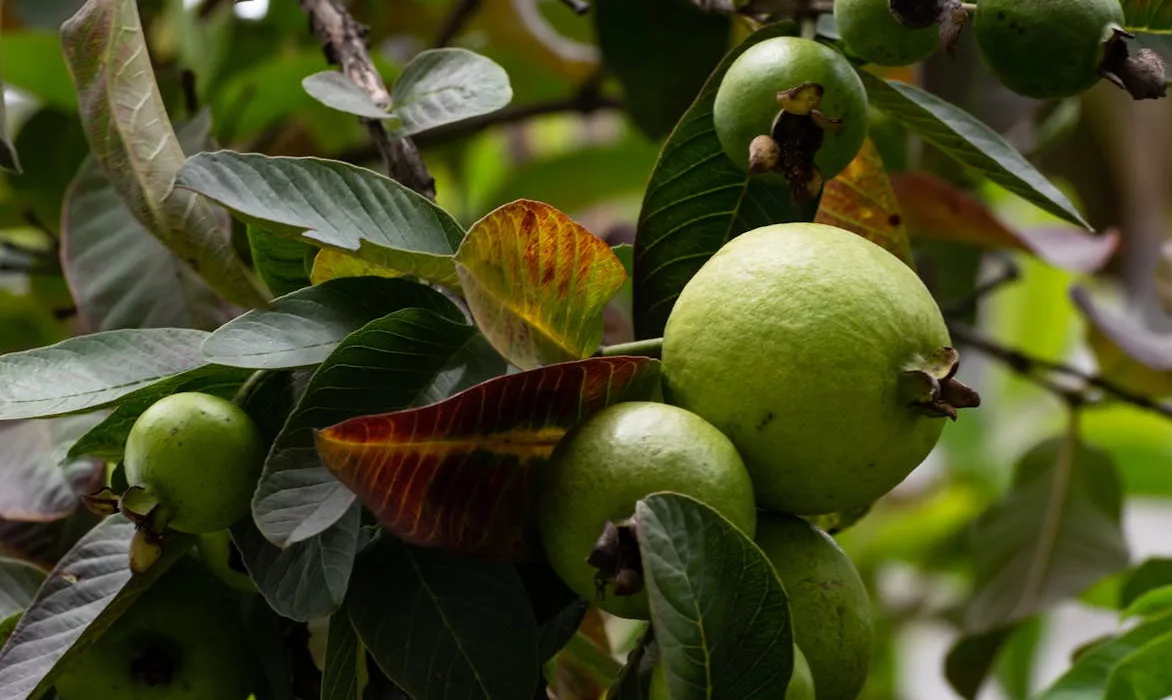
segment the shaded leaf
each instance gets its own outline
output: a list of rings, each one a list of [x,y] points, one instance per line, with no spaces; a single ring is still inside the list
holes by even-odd
[[[1135,700],[1160,699],[1172,697],[1172,667],[1167,663],[1172,653],[1172,631],[1147,642],[1126,656],[1113,668],[1109,678],[1105,700]]]
[[[586,357],[596,351],[602,338],[602,312],[608,301],[619,291],[627,276],[622,264],[605,242],[551,206],[531,200],[518,200],[497,209],[473,225],[456,254],[457,271],[470,310],[478,326],[499,353],[520,369]]]
[[[1120,589],[1118,603],[1119,607],[1124,609],[1128,608],[1141,596],[1151,590],[1162,587],[1172,585],[1172,558],[1154,557],[1146,560],[1132,572]]]
[[[204,365],[198,346],[208,334],[204,330],[170,329],[123,329],[70,338],[51,346],[0,356],[0,420],[51,416],[99,408],[159,380]]]
[[[677,494],[651,494],[636,504],[637,531],[650,610],[668,686],[673,697],[702,696],[715,699],[769,698],[783,695],[793,671],[793,636],[786,594],[770,562],[753,541],[714,510],[697,500]]]
[[[1172,633],[1172,614],[1165,614],[1142,624],[1114,639],[1098,644],[1078,658],[1070,669],[1045,690],[1036,696],[1036,700],[1105,700],[1112,671],[1122,661],[1146,646]],[[1167,667],[1167,657],[1165,653],[1162,663]]]
[[[1122,490],[1115,467],[1108,455],[1081,442],[1074,430],[1067,436],[1045,441],[1026,454],[1017,466],[1015,481],[1009,492],[978,519],[972,533],[976,594],[966,614],[966,626],[969,632],[977,635],[1026,618],[1078,593],[1104,576],[1127,567],[1128,553],[1120,522]]]
[[[354,503],[355,495],[326,469],[314,445],[314,431],[353,417],[405,408],[417,399],[473,337],[474,328],[457,321],[458,313],[450,304],[446,312],[414,308],[403,309],[376,320],[348,336],[314,373],[302,398],[272,445],[251,506],[255,522],[266,538],[281,547],[315,535],[334,523]],[[433,303],[432,309],[443,308]]]
[[[366,652],[359,640],[347,613],[343,610],[330,615],[321,693],[321,700],[361,700],[366,671],[365,664]]]
[[[1172,583],[1150,589],[1139,595],[1129,604],[1122,614],[1123,619],[1137,617],[1150,617],[1166,612],[1172,608]]]
[[[26,609],[32,601],[46,577],[45,571],[31,564],[14,559],[0,558],[0,618],[7,618]]]
[[[38,697],[50,687],[62,662],[82,651],[121,614],[175,561],[189,550],[195,539],[189,536],[176,534],[168,539],[163,557],[144,573],[132,576],[129,566],[129,548],[136,527],[118,514],[106,519],[88,533],[66,554],[49,575],[0,652],[0,698]]]
[[[500,66],[487,57],[465,49],[455,48],[442,48],[422,51],[411,60],[393,85],[391,92],[393,115],[401,120],[402,126],[396,131],[396,135],[410,135],[435,127],[499,110],[510,102],[513,94],[508,75]]]
[[[0,473],[5,474],[0,486],[0,519],[23,521],[52,521],[67,516],[80,505],[80,496],[96,490],[105,477],[106,465],[99,460],[87,459],[64,460],[69,444],[96,422],[97,417],[84,415],[42,420],[0,422]]]
[[[390,278],[409,276],[416,277],[442,285],[454,290],[460,290],[460,280],[456,272],[456,266],[453,258],[448,256],[417,257],[409,269],[401,265],[388,267],[379,263],[365,259],[360,255],[353,255],[329,248],[322,248],[314,257],[310,279],[315,285],[333,279],[349,277],[376,276]]]
[[[1124,26],[1129,30],[1135,32],[1162,33],[1172,33],[1172,5],[1164,0],[1122,0],[1125,19]]]
[[[659,140],[667,136],[701,89],[708,76],[721,60],[728,45],[731,23],[729,15],[704,12],[688,0],[596,0],[592,8],[598,42],[606,69],[617,78],[623,88],[625,106],[633,121],[650,139]]]
[[[48,522],[7,521],[0,519],[0,552],[5,556],[28,562],[48,569],[54,566],[75,543],[100,521],[100,517],[83,508],[79,508],[66,518]]]
[[[463,237],[463,229],[446,211],[398,182],[370,170],[342,162],[312,158],[273,157],[216,150],[191,157],[179,173],[177,184],[205,195],[232,210],[242,221],[276,235],[299,236],[318,245],[352,253],[369,263],[408,274],[434,269],[438,258],[452,255]]]
[[[1087,322],[1087,342],[1094,353],[1101,376],[1124,388],[1144,396],[1161,397],[1172,393],[1172,335],[1149,328],[1140,318],[1121,309],[1108,309],[1105,304],[1096,301],[1087,288],[1075,284],[1070,291],[1070,297]]]
[[[977,635],[965,635],[960,637],[949,650],[945,660],[944,670],[947,680],[956,693],[966,700],[974,700],[992,669],[1002,647],[1008,640],[1014,630],[1014,626],[1010,625]]]
[[[539,638],[538,642],[539,658],[542,663],[554,657],[575,635],[590,609],[588,602],[583,599],[579,598],[539,627]]]
[[[233,248],[225,223],[208,203],[189,191],[174,189],[175,177],[186,160],[160,97],[135,1],[131,0],[90,0],[62,26],[62,41],[66,60],[78,89],[81,120],[94,153],[116,192],[138,221],[228,300],[248,308],[263,302],[265,296]]]
[[[852,231],[881,246],[914,268],[908,236],[897,200],[879,153],[869,138],[846,169],[824,185],[821,201],[815,221]]]
[[[310,96],[327,106],[337,110],[369,119],[390,119],[395,117],[379,105],[347,75],[336,70],[326,70],[307,76],[302,81],[302,87]]]
[[[74,458],[88,456],[113,461],[121,459],[129,432],[140,415],[155,402],[171,394],[183,392],[200,392],[231,400],[252,373],[242,369],[207,365],[158,381],[119,399],[113,411],[98,424],[79,438],[69,449],[69,457]]]
[[[1119,230],[1113,229],[1101,235],[1090,235],[1078,227],[1052,226],[1018,230],[1010,227],[996,216],[980,199],[927,172],[900,172],[892,175],[890,179],[901,207],[905,223],[913,238],[939,239],[977,246],[983,249],[1012,249],[1030,253],[1053,266],[1077,272],[1095,272],[1107,264],[1115,252],[1120,241]]]
[[[534,698],[538,673],[538,629],[522,584],[513,567],[458,557],[441,550],[413,547],[386,535],[360,557],[345,608],[358,635],[385,674],[415,700],[525,698]]]
[[[0,78],[0,168],[16,173],[21,173],[22,171],[17,151],[9,130],[9,122],[6,110],[6,95],[2,78]],[[2,15],[3,1],[0,0],[0,15]],[[2,71],[2,62],[0,62],[0,71]]]
[[[647,700],[650,688],[651,676],[660,656],[659,646],[650,639],[651,633],[650,629],[628,655],[626,662],[612,686],[609,688],[606,696],[607,700]]]
[[[903,82],[885,80],[866,71],[858,71],[868,92],[869,104],[896,119],[925,140],[962,164],[984,174],[999,185],[1058,217],[1083,228],[1091,228],[1067,197],[995,131],[968,113],[938,97],[919,88]]]
[[[612,403],[648,397],[658,376],[658,362],[647,358],[615,357],[570,362],[491,379],[435,405],[380,415],[368,415],[342,422],[317,433],[317,450],[328,469],[355,494],[391,533],[414,545],[438,546],[477,556],[524,560],[536,552],[533,527],[533,470],[541,468],[563,434],[574,425]]]
[[[219,328],[203,342],[202,351],[206,360],[216,364],[259,369],[275,369],[311,366],[324,361],[344,338],[366,324],[395,310],[416,307],[442,312],[450,309],[450,302],[428,288],[416,283],[372,277],[362,277],[336,280],[300,290],[279,298],[264,308],[250,311]]]
[[[25,158],[22,163],[23,173],[18,177],[8,177],[7,186],[11,189],[10,202],[28,209],[51,231],[61,231],[63,212],[62,203],[71,182],[91,150],[76,114],[51,107],[38,110],[23,121],[16,135],[15,146],[19,153],[36,153],[36,158]],[[0,54],[7,54],[3,49],[12,38],[6,32],[0,44]],[[54,37],[52,48],[58,55],[56,60],[61,61],[59,41]],[[6,79],[11,63],[4,66]],[[68,74],[62,64],[62,69],[68,82]],[[36,59],[22,58],[21,63]]]
[[[712,120],[714,97],[728,66],[748,48],[765,39],[798,34],[797,24],[785,21],[770,24],[750,36],[725,56],[667,140],[649,182],[640,211],[635,249],[634,312],[637,338],[661,337],[669,313],[683,286],[716,251],[735,236],[764,225],[792,221],[811,221],[819,206],[816,200],[800,210],[792,206],[784,180],[764,176],[751,178],[725,155]]]
[[[252,260],[261,279],[274,295],[282,296],[311,285],[308,271],[312,257],[319,249],[303,241],[270,234],[254,226],[248,226],[247,232]]]

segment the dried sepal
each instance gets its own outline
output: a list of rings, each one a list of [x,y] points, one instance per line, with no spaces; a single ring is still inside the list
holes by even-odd
[[[635,523],[632,519],[618,524],[608,521],[587,558],[587,562],[598,570],[595,576],[596,594],[600,600],[605,598],[606,590],[609,584],[615,596],[627,596],[636,594],[643,590],[643,580],[641,556],[635,531]]]
[[[903,393],[909,405],[928,417],[946,417],[956,421],[960,409],[978,407],[980,403],[979,393],[954,377],[959,369],[959,353],[955,348],[944,347],[915,366],[906,368],[903,375]]]

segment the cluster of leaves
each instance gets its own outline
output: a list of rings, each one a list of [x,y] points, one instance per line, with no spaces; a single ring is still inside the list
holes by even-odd
[[[603,349],[605,313],[619,313],[635,339],[655,339],[683,285],[728,239],[763,224],[811,219],[852,229],[913,264],[913,243],[929,237],[981,251],[1010,249],[1081,274],[1101,270],[1119,243],[1115,233],[1095,237],[1076,206],[998,133],[967,112],[919,87],[860,68],[872,108],[943,155],[1065,223],[1023,232],[1006,227],[980,200],[936,175],[900,171],[877,130],[851,166],[802,209],[725,158],[711,121],[714,93],[727,66],[752,43],[799,31],[791,21],[766,25],[727,50],[730,19],[675,2],[597,1],[592,30],[633,122],[651,140],[646,180],[575,184],[596,199],[537,201],[550,172],[588,164],[604,150],[563,157],[501,189],[497,205],[470,217],[340,156],[363,138],[358,118],[383,121],[393,138],[426,138],[497,113],[518,95],[541,95],[515,55],[442,48],[419,52],[401,67],[375,63],[392,78],[388,111],[340,72],[326,70],[314,42],[248,75],[229,70],[271,53],[288,24],[303,32],[303,17],[275,8],[236,55],[202,49],[234,24],[230,11],[217,11],[177,49],[180,61],[211,85],[199,93],[211,104],[172,128],[183,94],[174,95],[133,0],[90,0],[55,33],[25,29],[0,41],[6,78],[45,104],[0,151],[18,195],[4,206],[4,261],[53,264],[67,282],[79,325],[24,334],[0,359],[0,461],[9,476],[0,495],[0,593],[7,641],[0,651],[0,697],[35,697],[47,691],[62,663],[94,640],[192,542],[178,537],[146,576],[131,576],[125,561],[133,527],[118,515],[99,521],[77,506],[120,458],[129,427],[153,400],[177,391],[202,391],[236,399],[257,421],[271,445],[248,519],[232,528],[231,536],[264,601],[259,626],[329,622],[319,690],[322,698],[354,698],[388,680],[412,697],[530,698],[545,686],[587,685],[580,695],[644,698],[649,670],[661,657],[673,676],[718,698],[773,695],[790,668],[791,633],[784,591],[757,547],[702,503],[674,495],[655,495],[639,503],[640,539],[655,632],[614,648],[598,613],[570,594],[541,562],[530,529],[531,478],[569,427],[608,404],[655,396],[657,361]],[[1130,572],[1120,521],[1123,488],[1112,460],[1085,443],[1073,427],[1026,455],[1007,491],[975,521],[971,551],[975,582],[947,668],[955,688],[972,698],[1003,650],[1022,643],[1045,610],[1112,575],[1122,591],[1114,602],[1142,624],[1085,650],[1047,697],[1127,697],[1167,685],[1158,673],[1166,637],[1168,570],[1155,561]],[[1159,339],[1077,290],[1095,352],[1148,395],[1172,363]],[[624,183],[642,191],[635,245],[610,245],[562,212],[609,196]],[[326,158],[262,153],[266,128],[301,111]],[[269,697],[288,697],[292,663],[272,639]],[[1146,1],[1128,2],[1129,28],[1158,30],[1172,23]],[[37,163],[35,144],[57,134],[85,158]],[[506,37],[513,10],[485,3],[489,34]],[[692,38],[646,46],[648,17]],[[54,239],[38,248],[45,235],[16,227],[28,212]],[[37,55],[63,72],[53,80],[33,72]],[[159,15],[189,24],[197,14],[176,6]],[[943,528],[945,541],[968,522],[954,516]],[[271,92],[292,80],[298,97]]]

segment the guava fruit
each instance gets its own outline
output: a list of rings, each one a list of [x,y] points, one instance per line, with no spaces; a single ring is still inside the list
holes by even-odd
[[[130,486],[143,488],[157,499],[169,516],[168,527],[180,532],[201,534],[224,530],[248,514],[251,498],[260,473],[265,453],[265,446],[259,430],[248,414],[230,401],[205,393],[185,392],[168,396],[154,403],[141,414],[130,430],[124,454],[125,475]]]
[[[753,173],[778,172],[787,180],[794,201],[806,201],[820,191],[822,182],[838,174],[855,158],[867,135],[867,99],[863,84],[846,58],[834,49],[811,40],[793,37],[777,37],[753,45],[735,59],[722,79],[714,100],[714,125],[723,150],[739,167]]]
[[[191,556],[182,558],[135,601],[128,610],[66,666],[54,686],[61,700],[245,700],[255,689],[259,676],[248,633],[242,622],[236,597]]]
[[[840,36],[850,52],[871,63],[883,66],[904,66],[920,62],[936,52],[940,45],[939,31],[934,24],[923,28],[909,28],[900,23],[892,12],[889,0],[835,0],[833,13]]]
[[[815,689],[814,682],[809,665],[804,655],[796,645],[793,648],[793,671],[785,693],[784,700],[815,700]],[[672,700],[667,683],[665,666],[659,662],[653,669],[650,680],[648,700]]]
[[[842,511],[867,506],[902,481],[928,455],[941,435],[945,416],[955,417],[957,408],[976,404],[976,394],[954,378],[958,359],[938,305],[914,271],[884,249],[851,232],[821,224],[795,223],[766,226],[743,234],[723,246],[684,287],[666,322],[662,351],[664,400],[695,413],[724,432],[738,449],[752,477],[759,505],[779,512],[810,515]]]
[[[1119,0],[980,0],[973,21],[979,53],[988,69],[1004,86],[1021,95],[1041,99],[1061,98],[1076,95],[1094,86],[1101,77],[1100,68],[1106,56],[1107,43],[1116,39],[1116,29],[1122,29],[1124,17]]]
[[[657,402],[628,402],[612,405],[575,426],[558,443],[548,464],[536,472],[537,523],[544,550],[552,568],[572,590],[611,614],[624,618],[649,619],[648,601],[642,583],[638,546],[629,524],[637,501],[655,492],[669,491],[691,496],[709,505],[750,537],[755,532],[756,512],[751,481],[735,448],[721,432],[690,412]]]
[[[222,530],[199,535],[197,541],[197,550],[204,565],[221,581],[237,590],[248,593],[254,593],[258,590],[244,566],[239,553],[232,541],[228,530]]]
[[[808,664],[818,700],[855,700],[866,681],[873,653],[874,635],[870,601],[866,588],[852,562],[832,538],[823,531],[797,517],[779,514],[761,514],[755,541],[770,560],[787,593],[795,642],[802,651]]]

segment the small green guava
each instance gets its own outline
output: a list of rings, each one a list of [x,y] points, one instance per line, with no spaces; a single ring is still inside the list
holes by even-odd
[[[815,700],[815,689],[814,682],[808,662],[800,649],[794,644],[793,649],[793,671],[783,700]],[[661,662],[654,666],[650,679],[648,700],[672,700],[667,683],[665,665]]]
[[[204,565],[221,581],[237,590],[248,593],[256,593],[258,589],[244,567],[240,554],[232,541],[228,529],[199,535],[197,541],[197,550]]]
[[[794,223],[762,227],[734,238],[709,259],[681,291],[665,326],[662,354],[664,399],[701,417],[728,435],[746,462],[760,506],[780,512],[811,515],[863,508],[892,489],[926,458],[941,435],[945,416],[955,417],[957,408],[976,405],[976,393],[954,379],[958,358],[938,305],[914,271],[889,252],[852,232],[822,224]]]
[[[655,402],[625,402],[608,407],[574,427],[560,440],[548,464],[536,473],[537,522],[544,550],[552,568],[571,589],[613,616],[636,619],[649,619],[648,599],[642,585],[642,573],[637,542],[629,525],[637,501],[655,492],[671,491],[702,500],[750,537],[755,532],[756,514],[752,485],[739,454],[725,436],[697,416],[682,409]]]
[[[981,0],[977,5],[973,22],[979,52],[987,68],[1004,86],[1021,95],[1041,99],[1068,97],[1084,92],[1098,82],[1108,42],[1115,38],[1115,31],[1122,28],[1124,16],[1119,0]]]
[[[720,84],[714,102],[714,125],[724,152],[741,168],[754,173],[777,171],[786,178],[793,196],[799,201],[817,194],[823,183],[843,170],[855,158],[867,134],[867,97],[861,80],[844,56],[828,46],[804,38],[777,37],[757,43],[743,52],[729,67]],[[762,136],[773,141],[767,156],[761,149]]]
[[[240,616],[237,598],[191,556],[180,559],[88,647],[67,663],[54,687],[61,700],[245,700],[256,688],[259,678],[250,638]]]
[[[851,53],[871,63],[883,66],[905,66],[920,62],[935,53],[940,44],[939,31],[935,25],[913,29],[905,26],[897,20],[890,7],[890,0],[835,0],[833,14],[841,38]]]
[[[265,455],[265,445],[259,430],[248,414],[230,401],[204,393],[186,392],[171,395],[159,400],[142,413],[130,430],[124,454],[125,475],[129,486],[145,488],[169,514],[168,527],[180,532],[202,534],[224,530],[247,515]]]
[[[771,562],[787,593],[795,643],[801,649],[809,668],[818,700],[855,700],[865,684],[871,664],[874,642],[873,621],[868,593],[854,565],[833,539],[823,531],[799,518],[777,514],[762,514],[759,519],[756,542]]]

